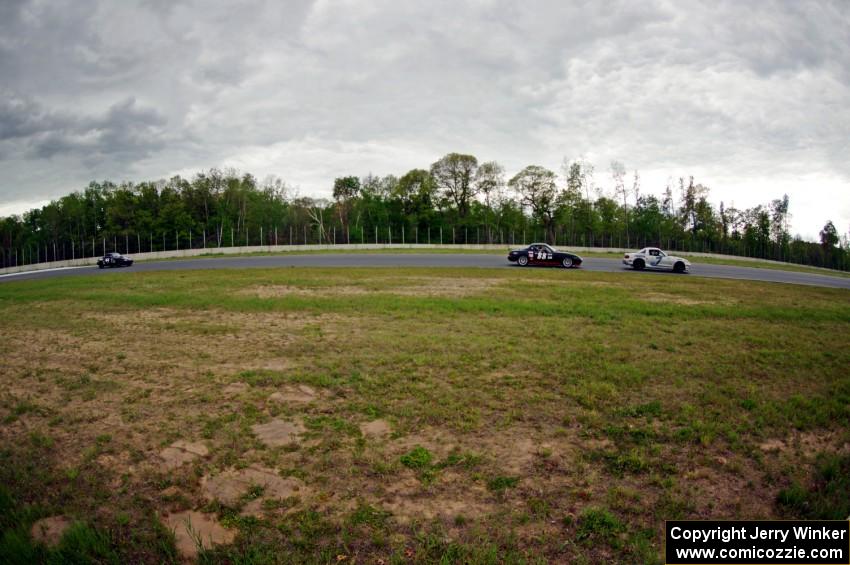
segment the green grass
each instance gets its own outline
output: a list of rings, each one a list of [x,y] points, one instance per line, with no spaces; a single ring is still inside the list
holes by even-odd
[[[129,272],[123,277],[80,277],[4,283],[0,288],[0,357],[5,365],[0,379],[0,504],[4,552],[38,560],[65,550],[93,559],[159,563],[177,560],[172,540],[157,518],[167,512],[202,509],[239,534],[233,543],[201,553],[200,562],[350,562],[421,563],[658,562],[665,519],[837,517],[847,510],[847,459],[840,449],[850,438],[850,294],[846,290],[682,277],[634,277],[581,270],[376,269],[260,269],[201,272]],[[231,506],[206,497],[205,485],[225,470],[265,467],[298,487],[279,496],[267,483],[246,485]],[[51,549],[34,546],[28,532],[35,519],[62,514],[84,525],[74,540]],[[302,425],[303,437],[277,446],[261,444],[251,429],[275,419]],[[203,443],[210,453],[166,471],[158,454],[177,440]],[[271,393],[309,384],[316,397],[306,402],[272,400]],[[383,435],[360,430],[379,418],[388,429]],[[251,506],[259,515],[239,515]]]
[[[778,503],[788,510],[790,514],[813,520],[841,520],[850,519],[850,455],[846,454],[841,455],[829,454],[819,458],[811,485],[807,487],[794,483],[788,488],[781,491],[778,496]]]

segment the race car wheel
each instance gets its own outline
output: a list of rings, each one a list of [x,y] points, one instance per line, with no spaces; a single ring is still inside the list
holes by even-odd
[[[645,264],[643,260],[641,259],[635,259],[633,263],[633,268],[636,270],[642,270],[645,268]]]
[[[562,264],[564,268],[571,268],[573,265],[573,261],[570,257],[566,257],[562,260]]]
[[[683,262],[679,261],[674,264],[673,271],[677,273],[684,273],[685,271],[685,265]]]
[[[105,266],[101,264],[99,265],[98,266],[99,269],[103,269],[104,267]]]
[[[527,266],[528,264],[528,257],[526,256],[520,256],[517,260],[518,265],[523,266]]]

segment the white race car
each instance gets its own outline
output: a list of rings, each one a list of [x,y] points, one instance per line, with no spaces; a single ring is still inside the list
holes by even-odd
[[[677,256],[668,255],[658,248],[651,247],[647,247],[637,252],[626,253],[623,258],[623,264],[630,266],[636,270],[650,269],[661,270],[670,270],[674,272],[681,273],[689,272],[691,264],[688,260]]]

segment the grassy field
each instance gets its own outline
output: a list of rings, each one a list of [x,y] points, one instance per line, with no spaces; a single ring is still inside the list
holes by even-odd
[[[850,293],[840,290],[682,277],[639,277],[565,270],[387,269],[370,268],[134,273],[0,284],[0,532],[0,562],[95,558],[101,562],[170,562],[197,549],[186,532],[187,518],[202,539],[223,542],[197,555],[202,563],[418,563],[659,562],[665,518],[847,518],[850,509]]]

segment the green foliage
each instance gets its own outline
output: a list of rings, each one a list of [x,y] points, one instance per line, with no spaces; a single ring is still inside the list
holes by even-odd
[[[850,455],[825,454],[820,456],[816,465],[814,480],[807,489],[796,483],[781,491],[776,500],[780,506],[785,508],[793,515],[804,519],[815,520],[844,520],[850,518]]]
[[[656,400],[648,403],[632,406],[624,409],[620,412],[625,416],[636,417],[659,417],[662,413],[662,407],[660,402]]]
[[[516,487],[519,482],[519,477],[501,476],[494,476],[487,481],[487,488],[491,491],[499,493],[503,492],[507,489]]]
[[[424,483],[428,483],[434,480],[439,470],[433,463],[434,458],[432,453],[422,446],[416,446],[409,452],[400,457],[400,462],[405,466],[415,471],[420,480]]]
[[[378,509],[370,505],[360,501],[357,508],[351,514],[348,521],[352,526],[367,525],[373,528],[381,529],[386,527],[387,522],[391,515],[390,512]]]
[[[583,510],[578,520],[578,524],[576,532],[576,539],[583,541],[611,541],[616,535],[625,530],[625,527],[619,519],[606,509],[595,507],[590,507]]]
[[[250,174],[241,175],[212,169],[188,179],[176,176],[166,181],[134,183],[91,182],[86,188],[19,216],[0,218],[0,267],[116,251],[130,253],[203,247],[207,248],[267,244],[400,242],[403,228],[406,242],[481,243],[523,243],[545,239],[557,245],[636,247],[652,244],[684,251],[710,251],[850,270],[849,253],[832,221],[825,224],[819,243],[792,239],[787,230],[789,203],[787,197],[747,210],[711,206],[708,187],[680,177],[677,195],[670,185],[662,199],[652,195],[631,196],[622,174],[617,175],[617,189],[627,200],[595,196],[592,165],[574,161],[567,166],[562,180],[553,171],[534,165],[523,168],[509,181],[517,196],[504,195],[504,167],[493,161],[480,164],[475,156],[451,152],[432,164],[430,169],[414,168],[400,177],[345,176],[334,179],[333,200],[294,196],[283,180],[271,178],[259,184]]]
[[[113,548],[111,540],[105,533],[83,522],[74,522],[68,527],[55,547],[49,548],[34,542],[30,536],[30,528],[38,515],[36,509],[20,505],[5,488],[0,485],[0,562],[12,565],[36,563],[61,564],[74,563],[120,563],[120,558]]]
[[[400,460],[402,464],[409,468],[416,470],[421,470],[429,468],[431,466],[433,459],[432,453],[422,446],[416,446],[409,452],[401,456]]]
[[[118,556],[112,548],[110,541],[106,535],[95,529],[81,522],[76,522],[70,526],[63,536],[56,548],[52,550],[47,562],[58,563],[84,563],[88,562],[103,563],[120,563]]]
[[[266,369],[241,371],[238,376],[239,380],[253,386],[275,386],[287,383],[290,379],[281,372]]]

